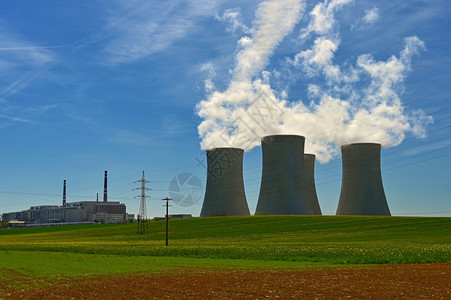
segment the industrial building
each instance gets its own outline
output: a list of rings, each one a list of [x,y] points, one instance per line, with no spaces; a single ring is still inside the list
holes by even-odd
[[[271,135],[263,137],[261,141],[263,165],[262,168],[262,176],[259,196],[256,211],[257,214],[279,215],[310,215],[315,214],[312,203],[313,201],[309,196],[306,182],[308,180],[305,173],[304,162],[304,149],[305,137],[297,135]]]
[[[205,195],[200,215],[201,217],[218,216],[225,216],[246,215],[250,214],[245,194],[243,178],[243,158],[244,150],[237,148],[217,148],[206,151],[208,169]]]
[[[114,223],[119,223],[127,220],[126,205],[118,202],[112,202],[82,201],[80,202],[67,203],[63,206],[54,206],[50,205],[36,206],[31,207],[27,210],[17,212],[3,213],[2,218],[5,222],[16,221],[24,221],[28,224],[56,223],[61,222],[91,222]]]
[[[336,215],[376,215],[389,216],[391,215],[386,198],[383,186],[382,180],[380,163],[381,145],[374,143],[356,143],[341,146],[342,158],[342,183],[340,196]]]
[[[66,179],[63,183],[63,200],[61,206],[55,205],[49,205],[35,206],[31,207],[27,210],[16,212],[2,213],[2,219],[4,222],[19,221],[23,221],[27,224],[67,223],[82,222],[120,223],[134,217],[126,213],[126,205],[119,202],[107,202],[107,171],[105,171],[104,186],[104,197],[103,202],[95,201],[86,201],[66,203]]]

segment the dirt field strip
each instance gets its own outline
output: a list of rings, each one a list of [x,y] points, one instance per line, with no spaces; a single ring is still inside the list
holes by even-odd
[[[361,268],[305,270],[245,271],[215,270],[201,271],[197,270],[161,274],[149,274],[114,277],[101,277],[66,279],[51,281],[48,286],[27,291],[10,291],[5,299],[165,299],[319,299],[451,299],[451,263],[440,263],[438,264],[420,264],[384,265]]]

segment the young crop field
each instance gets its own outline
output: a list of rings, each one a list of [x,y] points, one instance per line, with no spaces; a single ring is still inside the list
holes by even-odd
[[[101,225],[92,225],[13,229],[0,231],[0,250],[17,251],[37,251],[132,256],[159,256],[201,258],[262,260],[311,262],[320,262],[324,264],[361,264],[447,262],[451,261],[451,218],[386,217],[298,216],[252,216],[242,217],[196,218],[170,221],[169,246],[165,247],[165,224],[162,220],[149,222],[149,235],[136,235],[137,224]]]
[[[197,218],[169,221],[169,246],[165,247],[165,221],[149,221],[149,234],[137,235],[137,224],[63,226],[57,227],[28,228],[0,230],[0,278],[4,283],[0,287],[0,300],[2,289],[20,288],[25,277],[27,284],[39,285],[39,279],[65,278],[101,274],[106,275],[111,274],[145,272],[159,272],[171,270],[244,269],[287,269],[324,268],[375,264],[428,263],[451,262],[451,218],[407,217],[318,216],[250,216],[242,217]]]

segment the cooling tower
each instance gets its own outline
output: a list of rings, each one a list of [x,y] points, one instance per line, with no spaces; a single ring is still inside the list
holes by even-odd
[[[217,148],[206,151],[208,168],[206,189],[200,217],[219,216],[249,215],[250,214],[245,194],[243,178],[243,158],[244,150],[236,148]]]
[[[336,215],[380,215],[391,216],[385,195],[381,176],[380,159],[381,145],[373,143],[355,143],[341,146],[343,171],[342,172],[342,184],[338,207]]]
[[[305,177],[304,182],[305,188],[307,191],[309,201],[310,200],[312,208],[313,215],[322,215],[317,196],[314,176],[315,156],[314,154],[304,154],[304,173]]]
[[[296,135],[273,135],[264,137],[262,141],[263,164],[262,169],[262,178],[256,213],[274,215],[286,215],[288,214],[309,215],[314,214],[311,201],[309,201],[307,191],[303,186],[304,176],[304,147],[305,137]]]

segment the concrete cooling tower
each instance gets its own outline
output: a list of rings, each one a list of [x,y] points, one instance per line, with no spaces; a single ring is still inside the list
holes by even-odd
[[[385,195],[381,175],[380,161],[381,145],[373,143],[355,143],[341,146],[343,171],[342,172],[342,184],[338,207],[336,215],[378,215],[391,216]]]
[[[317,196],[314,176],[315,154],[304,154],[304,173],[305,177],[304,181],[305,189],[307,190],[308,198],[311,202],[313,214],[316,215],[322,215]]]
[[[305,179],[304,166],[304,147],[305,137],[296,135],[271,135],[263,138],[261,142],[262,146],[263,160],[261,184],[256,213],[274,215],[309,215],[314,214],[311,201],[309,200],[307,190],[303,188]]]
[[[200,217],[219,216],[249,215],[250,214],[245,194],[243,178],[243,158],[244,150],[237,148],[217,148],[206,151],[208,168],[206,189]]]

